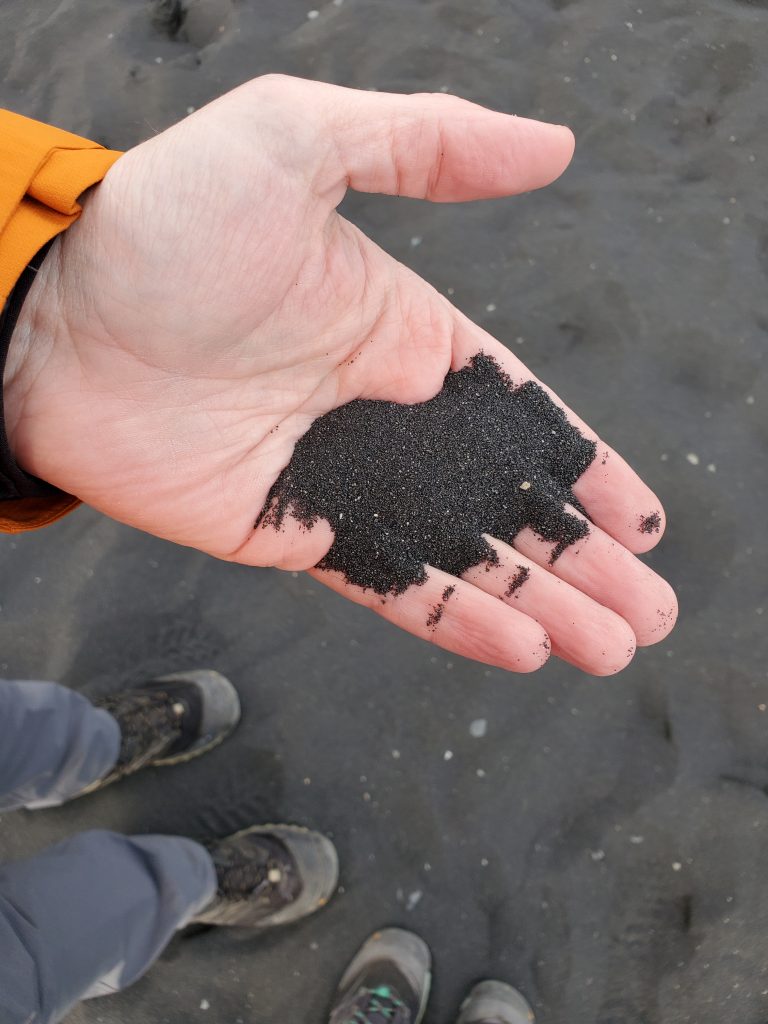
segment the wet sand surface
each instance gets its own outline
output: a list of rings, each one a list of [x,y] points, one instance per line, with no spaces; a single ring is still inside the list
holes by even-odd
[[[0,14],[0,103],[124,149],[255,74],[283,71],[365,88],[454,91],[494,107],[571,124],[580,140],[574,165],[554,188],[528,197],[460,207],[356,196],[345,204],[347,215],[509,345],[640,471],[666,503],[670,527],[651,563],[677,586],[683,614],[675,633],[616,678],[598,682],[554,661],[537,675],[517,678],[442,654],[300,576],[239,568],[158,541],[83,510],[35,536],[0,539],[0,673],[6,677],[57,679],[91,694],[189,665],[217,667],[241,688],[246,718],[226,745],[187,767],[150,771],[65,809],[2,817],[0,856],[22,857],[82,828],[211,836],[263,820],[290,820],[333,834],[342,857],[342,891],[322,915],[268,936],[209,931],[176,939],[153,970],[127,993],[81,1006],[70,1024],[318,1023],[346,961],[373,927],[394,923],[418,930],[434,948],[437,974],[427,1024],[450,1021],[468,984],[495,975],[522,988],[543,1024],[699,1024],[720,1020],[764,1024],[768,1011],[768,682],[765,508],[767,489],[768,174],[768,5],[762,0],[472,0],[338,0],[317,7],[294,0],[203,0],[192,7],[183,36],[172,40],[153,25],[143,0],[4,0]]]

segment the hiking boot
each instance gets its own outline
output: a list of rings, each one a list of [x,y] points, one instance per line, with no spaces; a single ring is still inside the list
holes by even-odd
[[[208,848],[216,870],[218,886],[216,895],[211,903],[192,919],[192,923],[262,928],[290,923],[311,914],[325,905],[335,891],[338,880],[338,860],[334,846],[326,837],[298,826],[267,825],[254,826],[212,844]]]
[[[236,726],[240,717],[240,705],[236,690],[225,677],[212,670],[198,670],[169,675],[94,701],[95,706],[107,711],[119,724],[121,735],[121,744],[117,762],[109,773],[86,788],[80,795],[95,791],[145,767],[172,765],[191,760],[218,745]]]
[[[462,1006],[457,1024],[534,1024],[534,1015],[532,1009],[520,993],[509,985],[496,981],[484,981],[474,987]]]
[[[418,1024],[422,1020],[428,999],[431,977],[431,956],[427,946],[417,935],[398,929],[387,929],[376,933],[369,938],[352,961],[339,984],[328,1024]]]

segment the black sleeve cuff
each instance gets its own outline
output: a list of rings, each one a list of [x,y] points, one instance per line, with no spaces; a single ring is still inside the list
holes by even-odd
[[[26,473],[18,466],[10,449],[6,433],[4,413],[2,380],[12,335],[22,309],[23,304],[39,269],[52,243],[48,242],[36,255],[24,271],[7,300],[0,316],[0,502],[25,498],[47,497],[61,493],[57,488],[37,478]]]

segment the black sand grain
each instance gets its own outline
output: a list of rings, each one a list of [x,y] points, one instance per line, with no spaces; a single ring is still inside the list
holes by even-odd
[[[661,525],[661,517],[659,511],[654,511],[654,512],[641,518],[640,524],[638,528],[641,533],[649,534],[654,532],[658,533]]]
[[[498,560],[484,534],[510,543],[524,527],[531,527],[546,541],[554,544],[551,561],[588,532],[588,523],[565,510],[568,503],[583,511],[570,488],[595,458],[595,444],[581,435],[539,385],[531,381],[515,387],[492,358],[478,353],[466,368],[447,374],[442,390],[428,402],[412,405],[366,400],[354,401],[319,418],[297,444],[291,461],[273,485],[257,524],[279,528],[289,511],[306,528],[325,518],[334,529],[335,541],[319,567],[339,571],[352,583],[383,595],[400,593],[426,579],[426,564],[458,576],[473,566]]]
[[[507,588],[504,593],[504,598],[509,598],[527,581],[530,576],[530,569],[525,566],[517,566],[517,572],[509,579]]]
[[[445,605],[455,591],[455,586],[451,585],[444,589],[441,602],[436,604],[428,616],[426,622],[427,627],[434,630],[441,620],[445,609]]]
[[[439,602],[433,607],[426,620],[426,624],[429,629],[434,630],[441,620],[445,609],[445,606],[443,602]]]

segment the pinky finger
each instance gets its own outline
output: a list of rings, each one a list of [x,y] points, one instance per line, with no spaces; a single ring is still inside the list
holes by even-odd
[[[427,578],[423,584],[410,586],[403,594],[382,596],[373,591],[350,584],[341,573],[317,569],[309,570],[311,575],[345,597],[372,610],[399,627],[450,652],[494,666],[521,673],[535,671],[547,661],[550,651],[549,639],[543,627],[530,617],[479,590],[474,586],[433,567],[427,567]]]

